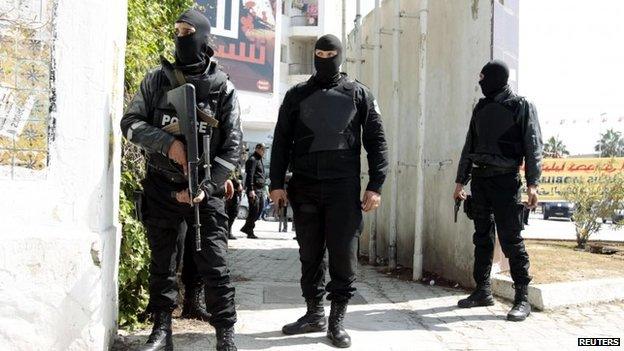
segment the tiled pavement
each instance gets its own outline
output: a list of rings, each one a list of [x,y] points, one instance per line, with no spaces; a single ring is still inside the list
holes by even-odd
[[[345,324],[353,339],[352,350],[564,350],[577,349],[577,337],[624,337],[624,302],[570,308],[549,312],[535,312],[523,323],[506,322],[504,318],[509,308],[509,303],[498,301],[495,306],[464,310],[456,309],[456,302],[466,292],[400,280],[378,273],[373,267],[361,266],[358,278],[358,301],[350,306]],[[238,348],[244,350],[334,350],[322,333],[299,336],[283,336],[280,331],[283,324],[294,320],[304,313],[303,300],[299,296],[298,284],[299,274],[298,247],[292,233],[277,233],[277,223],[259,222],[258,240],[240,239],[230,243],[230,264],[237,291],[236,296],[239,320],[236,326]],[[207,323],[177,319],[173,322],[175,350],[214,350],[214,331]],[[125,349],[144,341],[148,330],[124,336],[116,345],[116,349]],[[243,223],[237,223],[234,228],[239,228]]]

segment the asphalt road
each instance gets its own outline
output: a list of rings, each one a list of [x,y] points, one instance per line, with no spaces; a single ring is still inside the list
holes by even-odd
[[[567,219],[552,218],[548,220],[543,220],[541,214],[534,214],[532,213],[529,220],[529,224],[523,232],[523,238],[540,239],[555,239],[560,240],[565,239],[572,240],[576,240],[574,223]],[[600,232],[590,237],[590,240],[600,240],[619,241],[624,242],[624,228],[618,229],[616,230],[609,221],[607,224],[603,224]]]

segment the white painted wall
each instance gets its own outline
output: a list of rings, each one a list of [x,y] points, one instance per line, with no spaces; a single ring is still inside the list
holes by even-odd
[[[414,253],[414,240],[421,240],[415,231],[416,217],[415,212],[416,168],[419,164],[424,166],[425,209],[423,241],[424,269],[471,286],[472,252],[472,224],[462,214],[458,224],[453,223],[453,202],[451,198],[458,161],[473,107],[480,95],[477,82],[479,69],[490,59],[492,6],[491,0],[456,1],[452,0],[430,0],[428,13],[427,62],[424,73],[419,71],[419,51],[421,43],[419,39],[419,18],[414,18],[418,13],[420,1],[402,0],[400,6],[409,16],[401,19],[399,84],[400,112],[398,119],[392,117],[392,36],[383,34],[381,38],[380,86],[378,100],[383,117],[388,140],[398,140],[398,159],[391,160],[393,167],[384,186],[382,206],[378,210],[377,232],[378,236],[378,256],[387,260],[387,237],[391,219],[397,221],[397,252],[399,265],[411,267]],[[415,150],[419,140],[415,126],[419,110],[418,95],[418,76],[426,73],[425,106],[425,134],[423,158],[417,160]],[[386,30],[394,29],[394,0],[385,0],[381,7],[381,26]],[[370,87],[372,83],[373,51],[367,48],[363,53],[362,76],[358,78]],[[374,44],[373,11],[363,19],[363,44]],[[396,178],[398,182],[397,213],[395,218],[390,218],[390,189]],[[360,247],[362,253],[367,254],[372,215],[366,215],[365,231],[362,236]],[[355,77],[355,65],[350,65],[349,73]],[[367,182],[366,169],[364,165],[363,183]],[[357,52],[350,52],[348,57],[357,57]]]
[[[118,128],[122,110],[124,53],[126,30],[126,0],[59,0],[55,18],[57,35],[55,46],[56,129],[55,139],[50,146],[50,162],[45,178],[37,181],[0,180],[0,191],[2,195],[0,227],[0,302],[0,344],[4,350],[106,350],[116,330],[117,308],[117,268],[120,234],[117,215],[120,154],[120,135]]]

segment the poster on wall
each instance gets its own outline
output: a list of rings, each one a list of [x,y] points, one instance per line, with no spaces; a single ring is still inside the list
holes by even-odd
[[[274,86],[273,78],[274,72],[276,17],[276,0],[257,0],[253,1],[239,0],[196,0],[198,7],[207,16],[211,23],[214,41],[212,45],[215,50],[215,56],[238,90],[268,93],[273,92]]]
[[[54,11],[57,5],[55,0],[10,0],[0,2],[0,179],[38,180],[45,177],[49,161],[49,144],[54,135],[54,125],[53,114],[55,97],[53,79],[54,75],[53,60],[53,49],[55,33]]]

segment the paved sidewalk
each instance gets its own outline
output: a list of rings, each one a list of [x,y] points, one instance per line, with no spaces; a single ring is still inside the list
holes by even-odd
[[[357,285],[359,295],[348,309],[346,326],[353,339],[353,350],[576,350],[578,337],[624,337],[624,302],[566,309],[545,313],[534,312],[524,323],[507,322],[504,318],[510,306],[504,302],[497,302],[495,306],[464,310],[456,309],[456,303],[466,292],[394,279],[378,272],[372,267],[361,265]],[[242,350],[334,350],[323,333],[294,336],[283,336],[280,331],[283,324],[296,320],[304,313],[303,300],[300,296],[298,285],[299,274],[298,247],[292,233],[277,233],[277,223],[258,222],[258,240],[240,239],[231,242],[230,265],[236,285],[236,295],[239,321],[236,326],[238,347]],[[175,350],[214,350],[214,330],[206,323],[177,319],[173,321]],[[118,343],[115,349],[123,350],[145,341],[148,330],[124,336]],[[235,228],[240,228],[243,223],[236,223]]]

